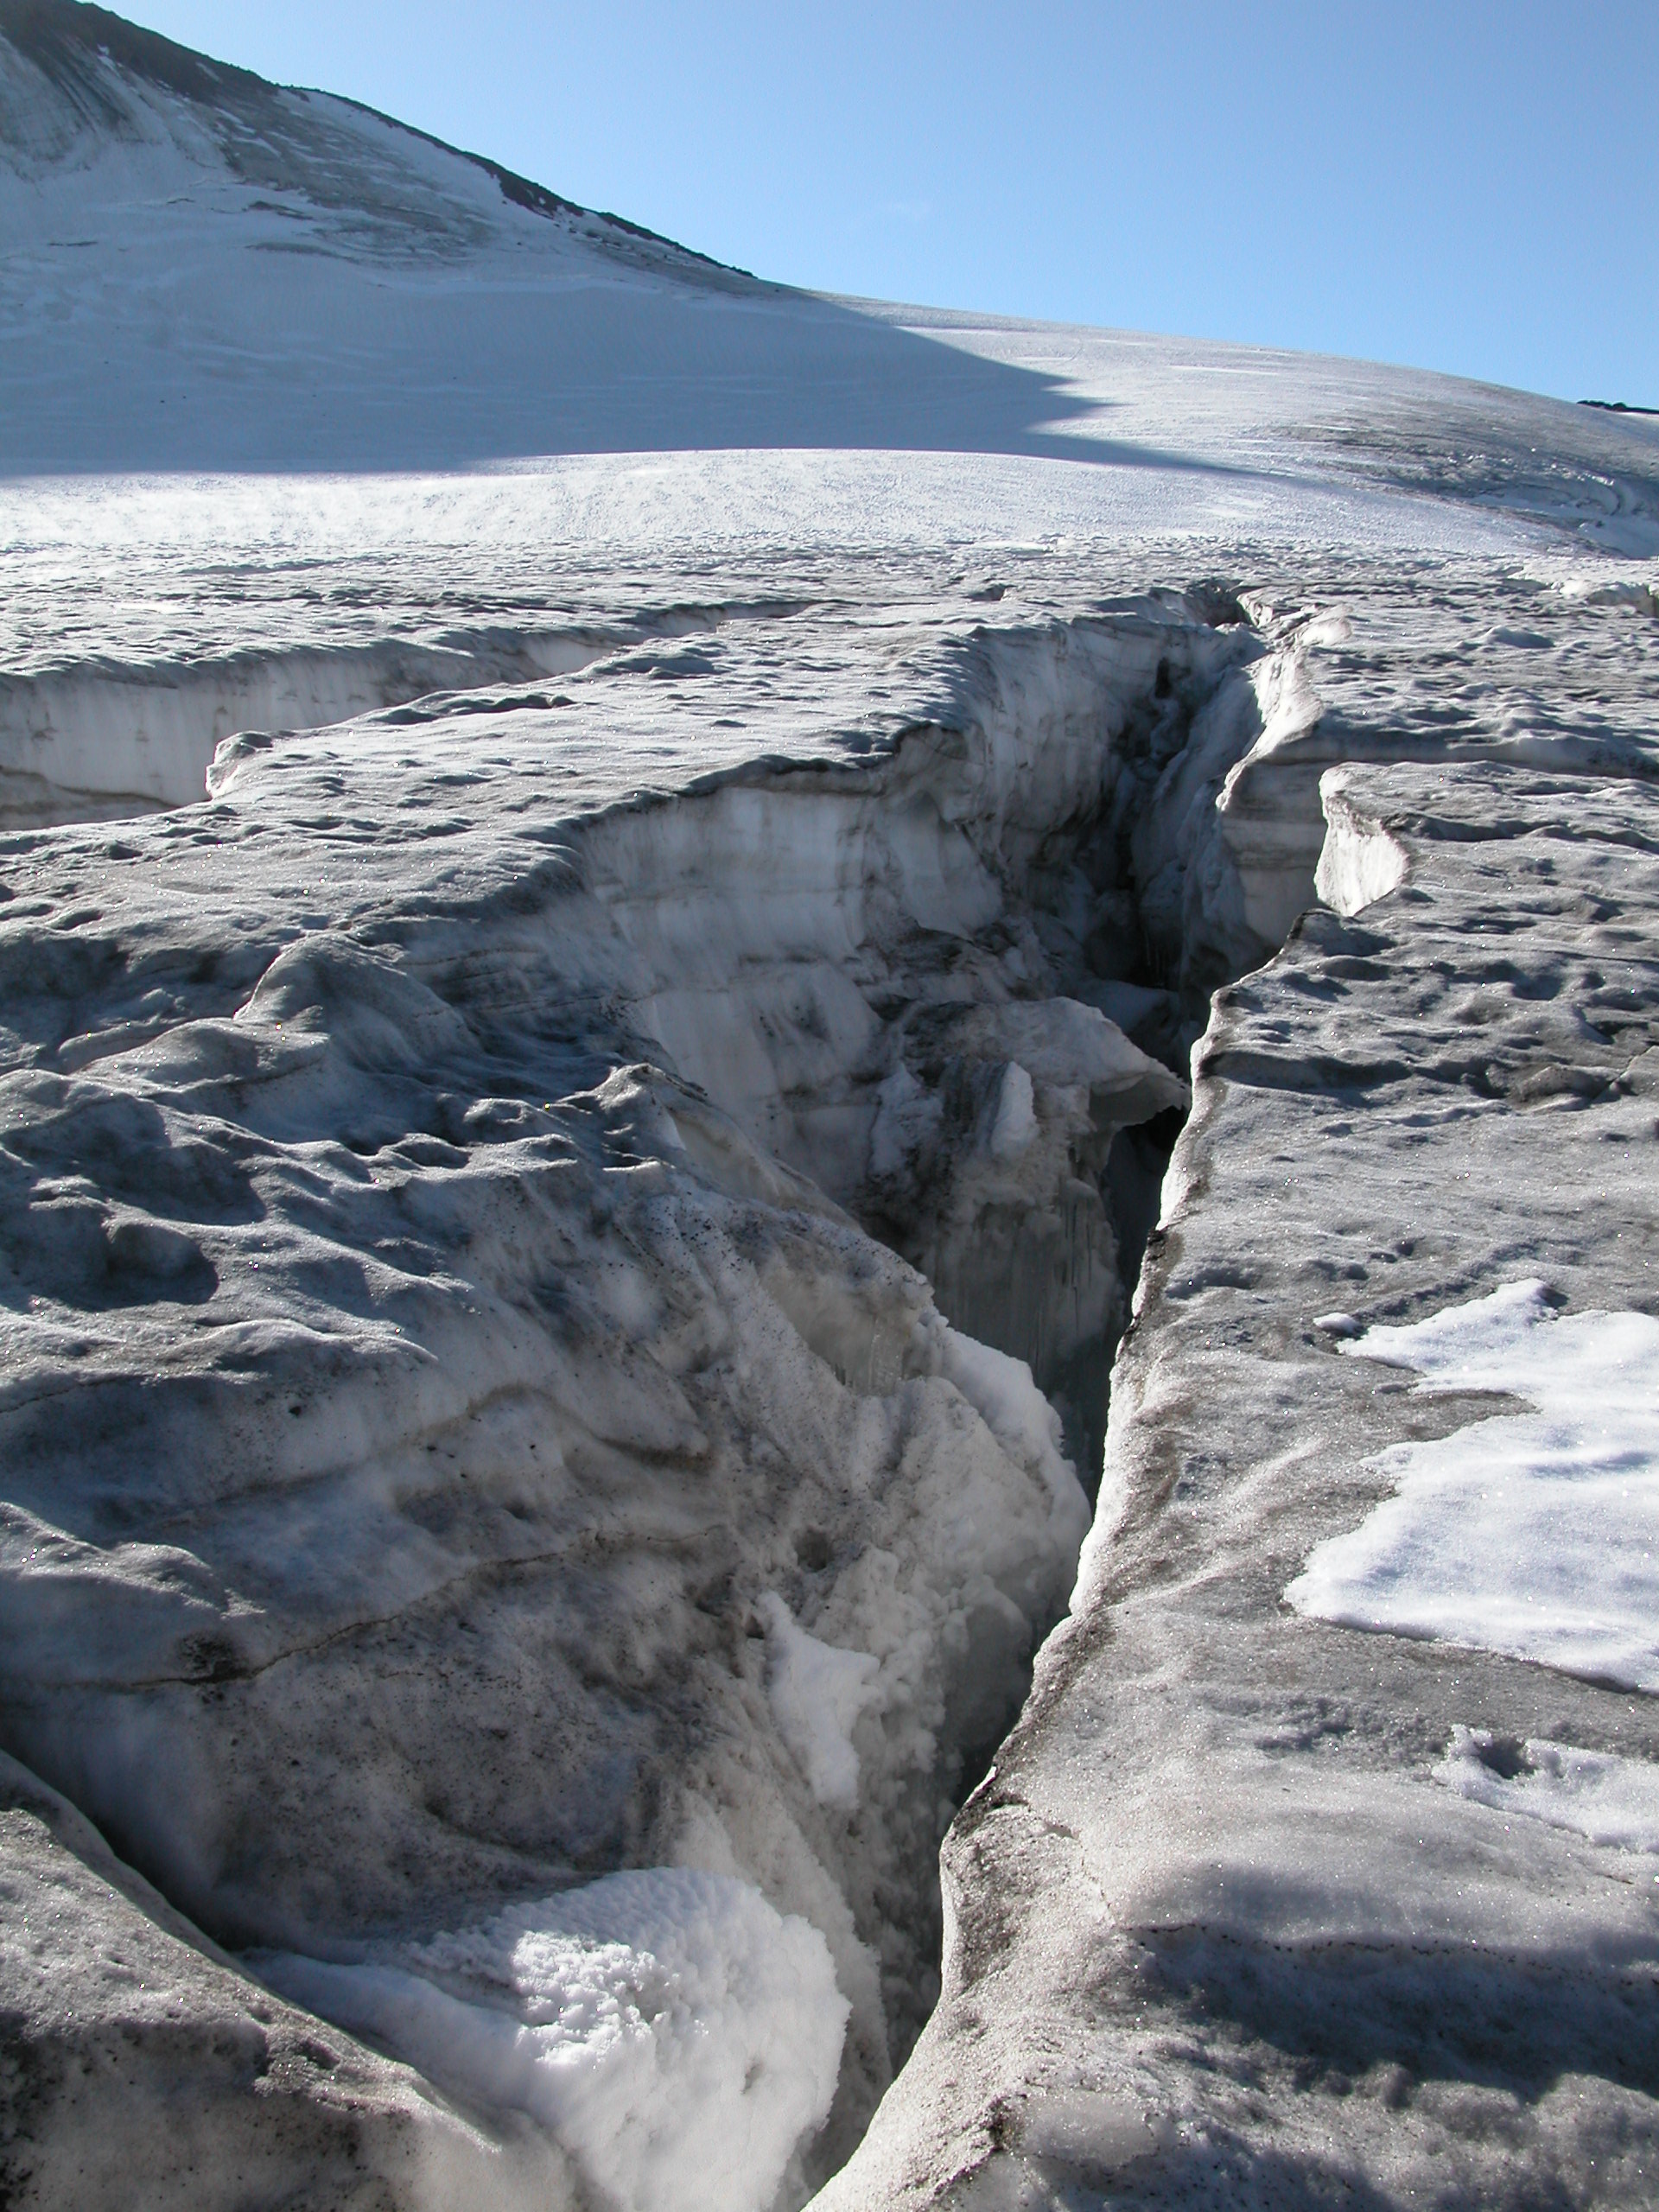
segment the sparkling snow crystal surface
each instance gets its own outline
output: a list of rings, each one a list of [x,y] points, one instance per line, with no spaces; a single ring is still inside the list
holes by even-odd
[[[1317,1546],[1286,1595],[1298,1611],[1352,1627],[1443,1639],[1649,1691],[1659,1688],[1659,1320],[1641,1313],[1588,1312],[1554,1318],[1541,1282],[1527,1280],[1408,1327],[1374,1327],[1343,1351],[1418,1371],[1427,1392],[1500,1392],[1526,1402],[1532,1410],[1483,1420],[1441,1439],[1399,1446],[1382,1460],[1398,1484],[1357,1529]]]
[[[1436,1778],[1471,1802],[1581,1834],[1595,1844],[1630,1852],[1659,1854],[1659,1765],[1546,1740],[1530,1739],[1521,1745],[1496,1738],[1490,1732],[1456,1727],[1445,1759],[1433,1770]]]
[[[799,1916],[780,1916],[749,1884],[704,1872],[658,1869],[614,1874],[575,1891],[505,1911],[482,1926],[408,1948],[398,1962],[337,1967],[285,1954],[262,1961],[266,1980],[296,2001],[384,2043],[453,2092],[482,2105],[518,2108],[551,2130],[588,2180],[629,2212],[757,2212],[772,2201],[799,2139],[823,2123],[833,2096],[849,2005],[838,1992],[824,1938]]]

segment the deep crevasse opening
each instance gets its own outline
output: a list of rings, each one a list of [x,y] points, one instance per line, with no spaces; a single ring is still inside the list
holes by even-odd
[[[952,1325],[1026,1363],[1063,1416],[1070,1453],[1085,1475],[1098,1464],[1108,1376],[1185,1099],[1185,1060],[1207,1016],[1209,990],[1266,957],[1310,890],[1313,845],[1262,859],[1241,815],[1216,812],[1223,783],[1262,731],[1277,664],[1232,595],[1204,587],[1187,600],[1035,637],[982,636],[964,727],[917,727],[880,770],[803,771],[737,779],[704,799],[617,815],[584,842],[585,880],[637,964],[626,1012],[646,1056],[696,1084],[772,1156],[798,1170],[925,1276]]]
[[[258,1449],[271,1471],[232,1496],[207,1478],[175,1534],[200,1576],[140,1591],[130,1680],[65,1682],[57,1631],[24,1611],[12,1746],[89,1811],[168,1896],[302,2001],[410,2058],[463,2105],[527,2113],[589,2182],[668,2212],[663,2186],[607,2161],[642,2109],[710,2109],[753,2128],[753,2202],[799,2198],[849,2155],[937,1992],[939,1835],[1019,1709],[1035,1646],[1063,1608],[1088,1511],[1074,1470],[1097,1471],[1109,1371],[1211,987],[1266,957],[1310,893],[1317,835],[1257,788],[1294,669],[1227,594],[1205,588],[1039,631],[982,631],[963,651],[953,710],[913,724],[874,762],[751,770],[573,826],[555,866],[527,887],[296,939],[130,1047],[114,1005],[92,1044],[67,1037],[51,1143],[86,1170],[99,1129],[137,1099],[190,1103],[194,1179],[215,1202],[156,1191],[179,1167],[179,1130],[143,1131],[40,1249],[54,1297],[83,1314],[212,1306],[253,1249],[276,1313],[330,1313],[322,1340],[271,1344],[251,1387],[207,1364],[151,1390],[204,1465]],[[702,2086],[671,2024],[698,2006],[800,2044],[795,2075],[759,2050]],[[108,1407],[32,1447],[95,1488],[118,1431]],[[282,750],[238,741],[220,753],[216,787],[232,808]],[[619,1866],[648,1885],[590,1926],[581,1916]],[[365,1304],[348,1273],[372,1263],[397,1279]],[[167,1745],[163,1786],[131,1756],[134,1741]],[[75,1603],[97,1603],[99,1567],[78,1555]],[[555,2031],[571,2007],[616,2032]]]

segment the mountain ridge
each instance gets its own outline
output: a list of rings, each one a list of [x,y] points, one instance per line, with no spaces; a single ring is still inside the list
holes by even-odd
[[[722,276],[759,280],[625,217],[582,205],[481,154],[462,149],[364,102],[320,87],[281,86],[236,64],[220,61],[85,0],[0,0],[0,38],[41,75],[86,126],[118,138],[141,139],[130,106],[116,96],[122,79],[187,104],[207,125],[230,167],[238,171],[240,146],[232,122],[254,133],[272,130],[291,136],[296,120],[287,104],[327,102],[480,171],[494,181],[505,202],[536,215],[600,222],[629,238],[668,251]],[[0,149],[12,137],[14,151],[26,151],[6,130],[6,110],[0,105]]]

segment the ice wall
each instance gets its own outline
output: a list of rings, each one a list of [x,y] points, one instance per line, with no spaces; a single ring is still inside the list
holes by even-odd
[[[1327,759],[1325,891],[1270,963],[1217,993],[1114,1385],[1103,1493],[1067,1618],[1042,1649],[1031,1699],[944,1845],[947,1936],[942,2000],[859,2150],[820,2198],[824,2212],[928,2206],[1408,2203],[1645,2205],[1655,2164],[1653,1782],[1659,1765],[1651,1679],[1654,1132],[1659,1037],[1653,688],[1659,636],[1633,601],[1596,613],[1538,576],[1441,575],[1434,598],[1414,567],[1357,596],[1354,639],[1309,649],[1324,709],[1243,770],[1263,804]]]

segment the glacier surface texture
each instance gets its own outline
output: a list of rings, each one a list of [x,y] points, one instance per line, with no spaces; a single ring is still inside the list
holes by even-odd
[[[1659,425],[1405,371],[805,296],[727,269],[337,99],[272,87],[66,0],[0,2],[0,2202],[206,2212],[875,2212],[875,2208],[1649,2206],[1659,2164]]]

